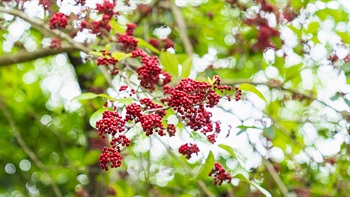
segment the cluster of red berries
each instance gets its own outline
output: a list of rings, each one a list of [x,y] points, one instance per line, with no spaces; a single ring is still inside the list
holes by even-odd
[[[160,50],[161,49],[167,50],[169,48],[174,48],[175,45],[174,42],[167,38],[163,39],[161,39],[161,42],[155,38],[150,38],[148,42],[153,46],[158,49]]]
[[[61,49],[62,48],[61,43],[61,41],[59,39],[55,38],[51,40],[51,43],[49,47],[51,49]]]
[[[195,144],[187,143],[185,144],[181,146],[180,146],[179,150],[178,150],[180,154],[184,155],[187,159],[190,159],[193,153],[198,154],[199,150],[198,146]]]
[[[180,118],[192,129],[195,131],[201,131],[205,135],[211,143],[215,143],[215,139],[218,133],[220,133],[220,126],[216,126],[219,124],[212,121],[211,120],[212,113],[206,110],[206,106],[207,107],[211,108],[218,104],[220,99],[220,95],[216,94],[215,90],[225,91],[226,90],[231,90],[231,86],[220,86],[220,77],[214,77],[215,81],[213,85],[205,82],[199,82],[192,79],[187,78],[181,80],[179,84],[173,88],[168,88],[164,91],[171,96],[161,99],[161,101],[174,109],[178,113]],[[215,124],[215,130],[213,124]]]
[[[134,24],[127,24],[126,34],[118,34],[117,37],[117,42],[123,45],[123,50],[126,52],[131,52],[135,50],[138,44],[138,41],[133,37],[134,31],[134,30],[136,27],[136,25]]]
[[[242,90],[241,90],[237,87],[235,87],[235,100],[238,101],[241,99],[242,94]]]
[[[58,12],[56,13],[51,17],[49,21],[49,25],[50,29],[66,28],[64,27],[66,27],[68,22],[67,21],[67,16],[62,13]]]
[[[112,3],[106,0],[104,0],[103,4],[97,4],[96,6],[96,10],[101,14],[105,14],[110,16],[111,17],[115,14],[114,9],[115,5],[116,7],[115,3]]]
[[[102,113],[102,118],[96,122],[96,127],[100,133],[98,133],[103,139],[107,134],[113,137],[110,143],[111,147],[104,147],[99,159],[101,168],[108,171],[108,164],[111,163],[111,168],[115,168],[119,167],[122,163],[121,148],[123,146],[130,146],[130,141],[125,135],[125,126],[126,122],[123,118],[118,112],[106,110]]]
[[[119,113],[117,112],[107,110],[105,111],[104,111],[102,115],[102,119],[97,121],[96,123],[96,127],[98,130],[101,137],[105,138],[105,134],[109,134],[113,136],[117,134],[117,133],[121,133],[125,131],[125,121]]]
[[[142,65],[136,69],[140,83],[141,86],[148,89],[152,91],[155,90],[155,85],[159,84],[161,77],[160,79],[161,74],[163,76],[162,83],[163,86],[167,84],[171,81],[171,77],[170,74],[161,69],[158,64],[159,59],[155,56],[150,56],[140,49],[135,49],[137,50],[132,51],[132,57],[134,58],[141,57],[141,61]]]
[[[100,166],[103,169],[107,171],[109,163],[111,163],[111,168],[116,168],[121,166],[122,162],[122,158],[123,158],[120,153],[113,148],[110,148],[104,147],[101,154],[99,158]]]
[[[136,122],[136,123],[140,122],[144,132],[145,132],[146,136],[152,135],[154,131],[155,132],[157,133],[161,136],[165,136],[164,127],[162,122],[162,118],[166,115],[166,113],[162,108],[162,106],[154,103],[151,99],[147,98],[144,98],[140,100],[140,104],[134,103],[127,106],[126,107],[126,115],[125,120],[127,121],[132,120]]]
[[[221,186],[224,181],[228,181],[228,183],[231,183],[232,177],[229,173],[226,173],[226,171],[222,166],[222,165],[216,162],[214,165],[214,167],[210,173],[209,176],[213,176],[214,178],[214,184]]]
[[[174,124],[168,124],[167,131],[170,137],[175,136],[176,130],[176,128]]]
[[[107,53],[105,50],[102,50],[102,55],[105,57],[99,57],[97,60],[97,64],[98,66],[103,65],[104,65],[108,67],[111,73],[111,75],[117,75],[119,72],[118,67],[117,69],[116,64],[118,61],[112,57],[108,57],[112,54],[108,51]]]
[[[91,33],[98,35],[103,35],[103,34],[107,35],[107,33],[109,33],[111,29],[109,22],[111,18],[111,16],[106,14],[105,13],[102,17],[102,19],[98,21],[92,21],[91,23],[87,22],[89,21],[83,20],[80,25],[80,30],[87,29],[88,29],[92,32]]]

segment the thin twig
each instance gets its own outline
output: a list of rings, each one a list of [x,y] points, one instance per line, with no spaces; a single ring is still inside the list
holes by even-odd
[[[38,167],[41,170],[50,176],[51,180],[53,178],[48,174],[48,170],[47,169],[37,156],[30,148],[24,140],[17,127],[14,121],[11,116],[11,115],[6,108],[5,103],[2,101],[1,100],[0,106],[1,110],[5,116],[9,123],[12,129],[13,133],[19,144],[22,148],[24,151]],[[50,184],[56,196],[61,197],[63,196],[61,192],[58,187],[54,181],[50,181],[52,182]]]
[[[41,32],[45,34],[47,34],[53,37],[57,37],[66,40],[71,47],[75,49],[83,52],[87,54],[89,54],[92,50],[86,46],[80,43],[75,41],[67,34],[63,32],[56,29],[50,29],[49,26],[42,21],[36,20],[31,18],[27,15],[22,12],[23,11],[12,9],[10,10],[0,6],[0,12],[2,12],[16,16],[31,24],[34,28]],[[106,68],[101,66],[99,66],[99,68],[110,86],[115,89],[114,85],[113,85],[111,76],[108,73]]]
[[[264,163],[267,169],[271,175],[273,179],[282,193],[284,197],[288,197],[288,190],[287,188],[277,173],[273,166],[268,160],[264,160]]]
[[[254,85],[264,85],[269,87],[269,88],[282,90],[283,91],[290,92],[293,94],[301,96],[309,100],[317,101],[318,102],[332,109],[343,116],[345,116],[345,114],[343,112],[336,109],[323,101],[318,99],[312,95],[310,94],[306,94],[294,89],[286,88],[281,84],[281,85],[268,82],[253,82],[253,81],[249,79],[245,79],[231,80],[223,79],[222,78],[221,83],[224,84],[232,86],[238,85],[244,83],[246,83]]]

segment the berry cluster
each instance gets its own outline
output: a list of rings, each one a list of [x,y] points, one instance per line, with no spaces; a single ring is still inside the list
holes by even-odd
[[[227,174],[225,170],[222,166],[222,165],[216,162],[214,165],[214,167],[210,173],[209,176],[213,176],[214,178],[214,184],[221,186],[224,180],[228,181],[228,183],[231,183],[232,177],[228,172]]]
[[[241,99],[242,94],[242,90],[241,90],[237,87],[235,87],[235,100],[238,101]]]
[[[161,78],[159,77],[161,76],[163,77],[162,82],[163,86],[167,84],[171,81],[171,77],[170,74],[161,69],[158,64],[159,59],[155,56],[150,56],[148,55],[140,49],[137,49],[132,52],[132,57],[136,58],[137,57],[141,57],[141,61],[142,65],[136,69],[136,71],[140,80],[140,85],[145,88],[150,89],[151,91],[155,90],[155,85],[159,83]]]
[[[165,136],[164,127],[162,123],[162,119],[166,114],[166,113],[162,108],[162,106],[154,103],[151,99],[147,98],[144,98],[140,100],[140,104],[134,103],[127,106],[126,107],[126,118],[125,116],[126,121],[132,120],[136,122],[136,123],[140,122],[144,132],[146,133],[146,137],[154,133],[152,132],[156,132],[161,136]]]
[[[49,25],[50,29],[66,28],[64,27],[66,27],[68,22],[67,21],[67,16],[62,13],[58,12],[56,13],[51,17],[49,21]]]
[[[103,170],[108,170],[108,164],[111,163],[111,168],[115,168],[119,167],[122,163],[122,157],[120,154],[121,150],[121,146],[130,146],[130,141],[125,135],[125,126],[126,122],[118,112],[106,110],[103,113],[102,119],[98,120],[96,123],[96,127],[99,132],[98,134],[103,138],[105,138],[105,135],[108,134],[112,136],[112,139],[110,143],[111,147],[109,148],[105,147],[102,152],[100,156],[100,165]]]
[[[176,128],[174,124],[168,124],[167,131],[170,137],[175,136],[176,130]]]
[[[97,4],[96,6],[96,10],[97,10],[99,14],[105,14],[110,16],[111,17],[115,14],[113,8],[114,10],[115,4],[116,3],[112,3],[106,0],[104,0],[103,4]]]
[[[212,121],[211,120],[212,113],[206,110],[206,106],[207,107],[211,108],[218,104],[220,96],[214,92],[217,90],[223,91],[226,90],[231,90],[231,86],[220,86],[220,78],[214,77],[215,81],[213,85],[209,84],[205,82],[199,82],[192,79],[187,78],[182,80],[178,85],[173,88],[166,87],[165,93],[170,94],[170,96],[161,100],[164,103],[173,108],[178,113],[180,118],[192,129],[195,131],[201,131],[205,135],[211,143],[215,143],[215,139],[218,133],[220,133],[220,126],[216,126],[214,131],[213,123],[215,125],[219,124]]]
[[[121,166],[122,162],[122,157],[119,152],[114,149],[115,148],[110,148],[104,147],[102,152],[99,158],[100,166],[103,169],[107,171],[108,169],[108,164],[111,163],[111,168],[116,168]]]
[[[198,154],[199,150],[198,146],[195,144],[191,144],[191,143],[189,144],[187,143],[181,146],[180,147],[178,151],[179,151],[179,153],[185,156],[186,156],[187,159],[190,159],[192,154]]]
[[[62,48],[61,43],[61,41],[59,39],[55,38],[51,40],[51,43],[49,47],[51,49],[61,49]]]
[[[158,40],[154,38],[150,38],[148,42],[153,46],[159,50],[162,49],[167,50],[169,48],[174,48],[174,42],[167,38],[161,40],[162,42],[162,43]]]
[[[127,24],[126,34],[118,34],[117,37],[117,42],[123,45],[123,50],[126,52],[131,52],[135,50],[138,44],[138,41],[133,37],[134,31],[134,30],[136,27],[136,25],[134,24]]]
[[[107,110],[103,112],[103,114],[102,119],[97,121],[96,123],[96,127],[98,130],[101,137],[105,138],[105,134],[109,134],[113,136],[117,134],[117,133],[121,133],[125,131],[125,121],[119,113],[117,112]]]
[[[102,55],[105,57],[99,57],[97,60],[97,64],[98,66],[103,65],[107,66],[111,72],[111,75],[117,75],[119,72],[118,67],[117,69],[116,64],[118,61],[112,57],[108,57],[112,54],[109,52],[104,51],[106,50],[102,50]]]

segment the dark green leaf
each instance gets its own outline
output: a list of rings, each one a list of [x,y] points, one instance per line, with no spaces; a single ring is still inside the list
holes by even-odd
[[[215,159],[213,153],[210,151],[206,160],[202,167],[200,169],[196,177],[196,180],[201,180],[208,176],[209,176],[209,174],[213,168],[215,161]]]

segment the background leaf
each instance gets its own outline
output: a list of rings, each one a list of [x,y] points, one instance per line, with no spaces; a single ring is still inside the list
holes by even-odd
[[[177,77],[178,75],[178,67],[179,63],[177,58],[176,55],[169,53],[171,52],[165,51],[160,53],[160,61],[166,71],[167,71],[171,74]]]
[[[267,103],[267,101],[263,94],[252,85],[250,84],[244,84],[246,83],[242,84],[239,87],[240,90],[243,90],[251,92],[255,94],[262,99]]]
[[[161,53],[160,52],[160,51],[150,44],[141,38],[136,38],[138,41],[138,46],[141,47],[147,48],[151,50],[153,52],[157,54]]]
[[[210,151],[207,158],[205,162],[200,169],[195,179],[198,180],[204,179],[204,178],[209,176],[209,174],[213,168],[214,167],[215,159],[213,153]]]

